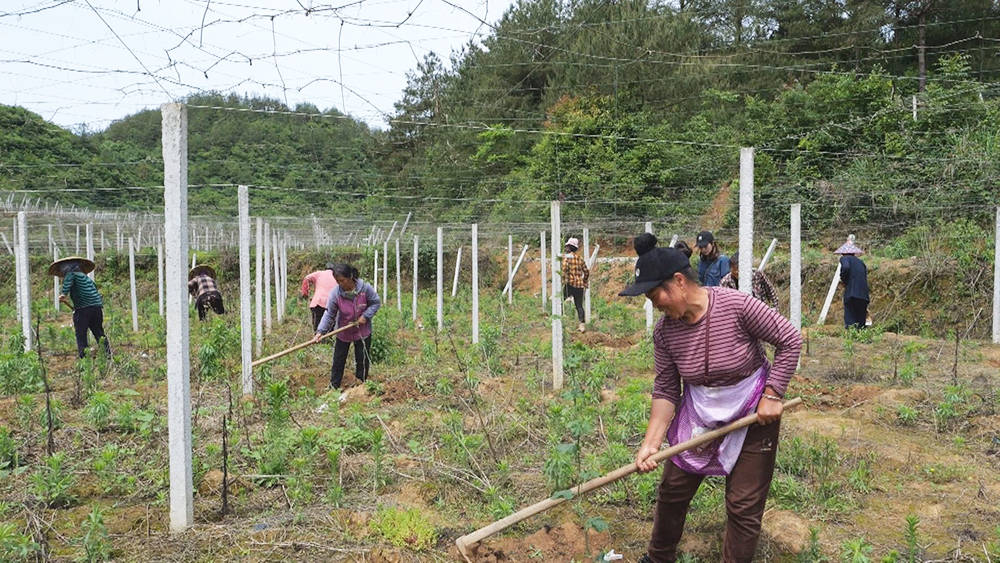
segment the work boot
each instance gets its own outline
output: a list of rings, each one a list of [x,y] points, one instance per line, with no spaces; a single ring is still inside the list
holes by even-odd
[[[586,328],[585,323],[580,322],[578,326],[578,332],[582,333],[586,332]]]

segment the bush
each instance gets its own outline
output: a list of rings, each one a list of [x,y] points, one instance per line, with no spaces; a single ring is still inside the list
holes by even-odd
[[[28,354],[21,352],[0,354],[0,393],[7,395],[26,393],[38,393],[44,391],[41,367],[35,354]]]
[[[27,535],[19,532],[16,525],[12,522],[0,522],[0,560],[5,561],[31,561],[35,560],[34,554],[40,547]]]
[[[60,452],[48,457],[45,462],[31,477],[33,493],[40,502],[49,507],[65,507],[76,499],[69,491],[75,485],[75,476],[65,468],[65,455]]]
[[[0,470],[7,470],[12,469],[18,466],[20,462],[16,444],[9,429],[4,426],[0,426]]]
[[[99,431],[103,431],[108,428],[113,410],[114,402],[111,396],[106,392],[97,391],[91,396],[84,410],[84,417]]]
[[[394,546],[419,551],[427,550],[437,542],[437,533],[432,524],[416,509],[380,508],[370,524],[370,529],[384,538]]]

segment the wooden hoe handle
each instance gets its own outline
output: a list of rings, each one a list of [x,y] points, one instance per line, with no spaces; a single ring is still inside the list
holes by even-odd
[[[468,549],[482,540],[534,515],[561,504],[569,499],[562,497],[556,498],[550,497],[518,511],[489,525],[456,539],[456,545],[466,561],[472,562]],[[735,430],[746,427],[757,422],[757,414],[753,413],[726,425],[660,451],[648,458],[658,464],[680,453],[712,441]],[[589,492],[619,480],[637,471],[637,466],[633,461],[603,476],[592,479],[569,489],[575,496]],[[783,410],[791,409],[803,403],[801,398],[795,398],[783,403]]]
[[[358,322],[356,321],[340,328],[322,335],[319,340],[315,342],[310,340],[274,354],[270,356],[253,361],[250,367],[255,367],[312,345],[353,327],[358,326]]]

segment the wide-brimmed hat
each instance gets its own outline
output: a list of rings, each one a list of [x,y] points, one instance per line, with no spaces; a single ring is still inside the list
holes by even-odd
[[[190,280],[199,275],[206,275],[209,277],[215,278],[216,274],[214,270],[211,266],[205,265],[197,265],[189,271],[188,279]]]
[[[849,235],[848,240],[836,250],[835,249],[834,254],[843,255],[860,255],[865,254],[863,250],[855,244],[855,236],[853,235]]]
[[[636,261],[635,274],[635,281],[617,295],[622,296],[636,296],[644,294],[690,265],[688,257],[679,250],[672,248],[664,248],[656,247],[642,254]]]
[[[62,267],[63,265],[74,261],[79,262],[80,270],[86,274],[92,272],[95,268],[95,263],[87,258],[76,256],[70,256],[55,261],[51,263],[48,269],[48,273],[53,276],[58,276],[62,275]]]

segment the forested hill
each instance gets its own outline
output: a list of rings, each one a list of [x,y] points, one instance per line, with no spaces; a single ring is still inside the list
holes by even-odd
[[[254,207],[267,214],[298,215],[329,207],[334,194],[363,194],[369,191],[374,171],[373,137],[367,126],[333,110],[322,112],[310,105],[288,108],[274,100],[238,98],[233,96],[203,95],[188,98],[189,204],[193,214],[232,214],[235,210],[235,190],[219,185],[248,184],[262,187],[254,192]],[[0,189],[32,189],[31,195],[67,203],[99,208],[156,209],[162,207],[162,189],[127,189],[161,187],[163,180],[159,110],[144,111],[116,122],[99,134],[77,136],[48,123],[24,109],[0,106]]]
[[[1000,199],[1000,6],[989,0],[684,0],[669,2],[523,0],[512,7],[483,40],[443,59],[430,53],[412,73],[386,131],[374,131],[331,110],[320,116],[288,115],[288,110],[319,115],[315,107],[287,108],[275,101],[200,95],[189,99],[191,184],[242,183],[275,187],[254,200],[274,214],[295,214],[305,205],[326,205],[354,193],[358,204],[327,210],[378,217],[405,208],[436,221],[520,220],[545,218],[550,198],[568,201],[564,214],[626,221],[700,216],[737,177],[739,146],[755,146],[759,220],[770,225],[785,224],[788,203],[803,203],[803,220],[813,227],[863,223],[892,234],[915,224],[962,216],[984,222]],[[101,133],[77,138],[15,108],[0,112],[0,185],[84,189],[58,192],[59,200],[102,206],[145,207],[159,196],[149,190],[115,190],[126,185],[150,186],[161,183],[158,112],[146,112],[124,119]],[[217,203],[217,188],[192,188],[195,212],[231,212],[230,202]],[[7,165],[70,161],[91,163],[77,168],[13,168]],[[277,111],[271,113],[202,109],[196,105]]]

